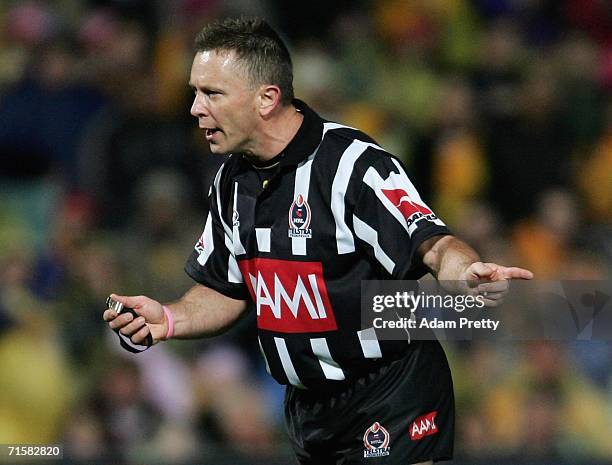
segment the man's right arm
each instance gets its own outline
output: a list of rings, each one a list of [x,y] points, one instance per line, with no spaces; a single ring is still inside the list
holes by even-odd
[[[187,338],[210,337],[223,333],[239,320],[245,313],[247,306],[246,301],[233,299],[205,286],[198,284],[185,293],[179,300],[166,306],[171,313],[174,321],[174,333],[173,338]],[[146,296],[120,296],[113,294],[114,299],[133,309],[139,316],[134,319],[130,313],[123,313],[119,315],[109,308],[105,311],[103,317],[112,329],[119,329],[122,334],[131,338],[132,342],[141,345],[150,332],[155,343],[165,339],[168,332],[169,323],[163,308],[162,304]]]

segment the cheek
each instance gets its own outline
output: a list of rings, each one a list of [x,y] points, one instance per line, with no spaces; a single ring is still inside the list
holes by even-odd
[[[223,130],[225,136],[231,136],[242,137],[250,133],[256,125],[256,119],[254,115],[254,109],[251,101],[246,100],[234,101],[227,105],[217,105],[210,109],[210,114]]]
[[[245,105],[241,110],[238,116],[238,120],[241,128],[246,131],[251,131],[255,127],[258,122],[258,118],[255,110],[251,107]]]
[[[221,127],[225,130],[227,128],[231,126],[233,120],[231,111],[228,111],[225,106],[213,103],[210,109],[210,114],[214,121]]]

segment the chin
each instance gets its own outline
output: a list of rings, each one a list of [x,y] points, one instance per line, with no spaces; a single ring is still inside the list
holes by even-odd
[[[218,144],[210,143],[209,146],[210,152],[214,154],[219,154],[221,155],[226,154],[229,152],[227,151],[222,149]]]

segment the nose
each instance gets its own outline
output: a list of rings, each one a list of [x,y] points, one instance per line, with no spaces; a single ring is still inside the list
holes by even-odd
[[[208,115],[208,110],[205,105],[203,100],[204,100],[201,96],[196,94],[190,111],[191,115],[197,118]]]

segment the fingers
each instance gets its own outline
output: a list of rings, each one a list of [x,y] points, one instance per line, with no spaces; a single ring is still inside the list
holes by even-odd
[[[128,336],[132,336],[140,330],[145,326],[145,319],[142,317],[138,317],[131,322],[120,329],[121,334]]]
[[[474,262],[470,267],[469,271],[477,278],[486,278],[490,277],[494,273],[494,269],[487,264],[480,262]]]
[[[109,323],[109,327],[114,330],[117,329],[122,329],[131,323],[135,319],[131,313],[122,313],[118,315],[113,310],[107,310],[104,314],[106,316],[109,311],[111,313]],[[142,326],[142,322],[138,327]],[[142,318],[143,323],[145,318]],[[114,315],[114,317],[111,316]]]
[[[516,267],[503,267],[503,275],[504,279],[522,279],[529,280],[533,278],[534,276],[532,272],[528,270]]]
[[[149,335],[150,331],[149,327],[145,323],[144,327],[141,328],[134,334],[131,337],[132,342],[136,344],[140,344],[144,345],[146,337]]]
[[[488,293],[487,292],[480,294],[477,298],[480,302],[484,303],[484,305],[488,307],[493,306],[497,306],[501,305],[504,301],[507,294],[507,292],[497,293]]]
[[[134,344],[140,344],[145,345],[145,340],[150,332],[150,330],[146,322],[145,318],[140,316],[134,319],[134,316],[130,313],[123,313],[118,315],[115,311],[108,309],[103,314],[104,320],[109,322],[109,327],[114,330],[119,330],[119,332],[125,336],[129,337]]]
[[[505,280],[496,281],[485,283],[479,284],[477,289],[480,294],[490,293],[491,294],[495,293],[506,292],[509,288],[509,281]]]
[[[483,302],[486,307],[495,307],[499,306],[503,303],[505,295],[508,293],[509,287],[509,281],[505,280],[479,284],[477,290]]]
[[[144,296],[124,296],[113,294],[111,294],[110,297],[115,300],[121,303],[126,307],[134,309],[143,304]]]
[[[103,313],[103,318],[108,324],[111,329],[117,331],[122,335],[129,338],[133,344],[140,345],[148,345],[147,339],[153,336],[147,322],[149,318],[155,321],[156,315],[156,311],[164,316],[163,311],[160,304],[144,296],[123,296],[111,293],[110,297],[116,301],[121,303],[125,308],[119,313],[110,308],[106,309]],[[141,313],[147,313],[146,318]],[[155,305],[160,308],[155,309]]]
[[[507,292],[502,292],[492,293],[488,292],[484,292],[479,294],[481,298],[485,301],[487,300],[496,301],[502,300],[507,294]]]
[[[529,270],[517,267],[507,267],[503,266],[493,263],[485,263],[485,265],[494,270],[494,276],[491,277],[495,280],[508,279],[526,279],[528,280],[533,278],[534,274]]]

